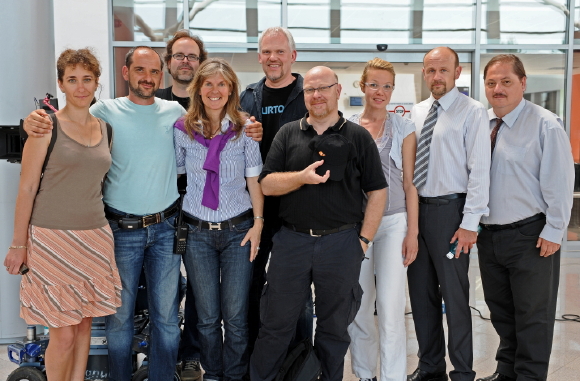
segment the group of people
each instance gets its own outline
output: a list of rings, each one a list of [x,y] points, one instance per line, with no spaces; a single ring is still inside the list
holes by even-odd
[[[273,381],[293,343],[312,337],[312,288],[314,284],[317,318],[314,345],[325,381],[342,380],[345,355],[350,346],[353,373],[362,380],[447,381],[441,302],[446,303],[452,381],[474,381],[473,352],[468,273],[470,249],[477,243],[485,298],[500,341],[497,370],[484,381],[546,380],[558,287],[559,247],[571,213],[574,168],[568,139],[559,117],[523,98],[527,80],[523,65],[515,54],[492,57],[484,70],[484,87],[491,109],[459,92],[455,84],[462,70],[456,53],[448,47],[435,48],[424,56],[423,76],[432,96],[413,107],[410,120],[388,111],[396,75],[392,64],[377,57],[366,64],[359,83],[365,99],[363,111],[346,119],[338,109],[342,89],[337,75],[329,67],[315,66],[303,76],[291,72],[297,53],[290,31],[276,26],[261,33],[258,56],[266,77],[239,93],[239,80],[227,61],[208,57],[200,38],[179,30],[168,43],[164,60],[151,48],[142,46],[129,50],[123,71],[130,95],[90,105],[98,85],[100,66],[90,50],[66,50],[57,62],[59,88],[66,94],[67,105],[51,117],[37,110],[24,120],[30,137],[24,148],[13,241],[4,263],[11,275],[24,263],[31,269],[21,280],[21,316],[29,323],[49,326],[51,339],[45,355],[48,380],[83,380],[89,350],[91,317],[106,316],[110,380],[130,380],[134,309],[140,271],[145,270],[151,326],[149,380],[171,380],[177,360],[182,361],[182,380],[203,379]],[[181,256],[173,254],[176,215],[181,207],[188,230],[187,248],[183,259],[187,272],[184,330],[180,334],[177,311]],[[405,286],[407,280],[419,350],[419,365],[413,374],[406,376]],[[159,90],[165,62],[174,85]],[[52,135],[58,136],[45,169],[43,165]],[[452,242],[458,242],[454,257],[447,256]],[[180,206],[177,186],[187,191]],[[115,135],[108,145],[107,122]]]

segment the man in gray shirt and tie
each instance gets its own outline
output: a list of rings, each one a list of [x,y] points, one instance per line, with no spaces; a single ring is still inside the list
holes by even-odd
[[[497,368],[493,375],[479,379],[485,381],[546,380],[552,343],[559,279],[560,245],[570,218],[573,196],[574,172],[570,143],[560,118],[551,112],[524,99],[527,78],[522,62],[514,54],[502,54],[492,58],[483,71],[486,96],[492,107],[489,111],[492,154],[489,216],[482,218],[482,229],[477,242],[481,274],[485,299],[491,313],[491,321],[500,338],[500,344],[496,354]]]
[[[425,82],[432,92],[429,98],[413,107],[411,118],[417,127],[418,142],[414,179],[419,195],[419,250],[416,261],[408,267],[409,292],[418,344],[420,361],[416,371],[407,377],[409,381],[446,381],[445,342],[442,320],[442,298],[446,305],[450,359],[455,369],[448,374],[453,381],[473,381],[476,373],[472,370],[473,360],[473,350],[471,316],[469,304],[469,251],[476,241],[478,224],[482,215],[488,215],[488,202],[490,155],[489,120],[483,105],[459,92],[454,84],[461,72],[457,54],[450,48],[438,47],[425,54],[423,71]],[[459,241],[454,255],[447,256],[451,242]]]

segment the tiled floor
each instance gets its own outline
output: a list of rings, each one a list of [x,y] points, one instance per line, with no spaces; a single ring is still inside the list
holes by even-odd
[[[574,322],[556,322],[553,348],[548,379],[549,381],[572,380],[580,380],[580,323]],[[566,314],[575,314],[580,315],[580,259],[564,253],[561,263],[561,273],[557,317]],[[480,319],[474,310],[473,315],[474,356],[474,369],[477,373],[477,377],[487,376],[495,370],[494,356],[498,343],[498,338],[490,322]],[[489,317],[489,312],[484,302],[476,255],[472,255],[470,272],[471,288],[471,305],[479,309],[485,317]],[[412,317],[407,314],[407,344],[408,372],[410,373],[417,367],[417,346]],[[5,345],[0,345],[0,381],[6,380],[11,371],[16,368],[16,365],[8,361]],[[350,357],[347,353],[344,376],[345,381],[356,381],[356,377],[350,371]],[[448,360],[448,371],[453,368]]]

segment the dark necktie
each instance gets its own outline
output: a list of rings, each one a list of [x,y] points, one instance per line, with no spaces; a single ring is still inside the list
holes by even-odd
[[[490,136],[491,140],[491,152],[493,153],[495,147],[497,135],[501,126],[503,122],[503,120],[499,118],[496,118],[496,125],[492,131]]]
[[[416,159],[413,182],[417,188],[423,186],[426,182],[430,151],[430,145],[432,138],[433,132],[438,116],[437,111],[440,104],[438,101],[434,101],[425,121],[420,137],[417,152]]]

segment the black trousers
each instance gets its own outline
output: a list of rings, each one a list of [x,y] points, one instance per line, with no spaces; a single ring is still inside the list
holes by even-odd
[[[358,282],[361,263],[364,256],[358,236],[358,232],[355,228],[320,237],[316,237],[292,231],[284,227],[273,237],[273,245],[267,277],[267,281],[261,300],[261,316],[262,324],[250,363],[250,375],[252,381],[270,381],[275,378],[284,359],[296,327],[296,323],[304,307],[304,303],[313,283],[315,288],[317,322],[314,345],[317,356],[321,362],[322,370],[321,381],[338,381],[343,379],[344,358],[351,340],[346,329],[353,320],[360,306],[362,290]]]
[[[469,281],[468,277],[469,255],[461,254],[459,258],[448,259],[445,255],[449,252],[450,241],[460,224],[463,217],[463,209],[466,199],[454,199],[445,204],[420,204],[419,213],[419,249],[417,258],[409,267],[407,272],[410,298],[416,334],[419,346],[419,369],[429,372],[442,372],[446,370],[445,355],[445,342],[442,318],[442,298],[446,306],[449,357],[454,368],[449,374],[453,381],[473,381],[475,374],[472,369],[473,359],[472,325],[469,303]]]
[[[545,218],[517,228],[496,231],[482,230],[477,242],[481,275],[485,300],[490,310],[492,323],[500,338],[500,344],[496,354],[497,372],[521,381],[528,380],[547,380],[548,366],[552,345],[559,280],[560,250],[548,257],[540,257],[540,248],[536,248],[538,237],[545,225]]]
[[[261,325],[260,318],[260,301],[264,286],[266,282],[266,267],[271,250],[273,245],[272,240],[273,235],[281,228],[280,224],[273,226],[265,222],[261,237],[259,253],[254,261],[254,266],[250,290],[248,316],[248,331],[249,335],[248,346],[248,352],[250,356],[253,352],[255,342]],[[302,314],[298,320],[295,335],[293,341],[294,345],[308,337],[312,337],[313,331],[313,308],[312,295],[308,294]]]

